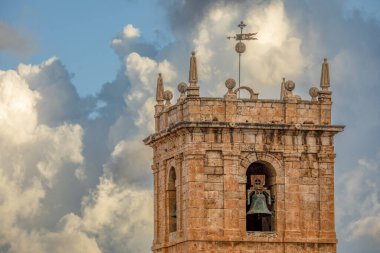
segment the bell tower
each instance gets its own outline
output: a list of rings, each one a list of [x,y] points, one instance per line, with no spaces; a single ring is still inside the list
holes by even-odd
[[[199,92],[196,57],[193,52],[190,59],[189,85],[182,83],[178,84],[179,99],[172,105],[173,92],[164,90],[164,77],[160,74],[157,80],[157,90],[155,112],[155,132],[145,139],[144,143],[153,148],[154,201],[154,239],[152,249],[155,253],[186,252],[232,252],[279,253],[309,252],[335,253],[337,244],[334,221],[334,135],[344,130],[344,126],[331,124],[332,93],[330,87],[328,60],[323,61],[320,88],[312,87],[309,92],[311,98],[306,100],[293,93],[295,82],[284,78],[279,89],[280,99],[259,99],[258,94],[248,86],[235,87],[236,83],[232,78],[226,81],[226,94],[221,98],[200,97]],[[250,98],[238,98],[237,92],[247,92]]]

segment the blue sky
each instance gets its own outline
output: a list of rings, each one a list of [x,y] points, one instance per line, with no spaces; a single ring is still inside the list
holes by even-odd
[[[346,125],[345,131],[336,137],[335,146],[337,154],[335,172],[336,228],[339,240],[338,253],[377,253],[379,248],[380,226],[380,106],[378,99],[380,92],[380,2],[376,0],[337,0],[325,1],[291,0],[252,1],[202,0],[111,0],[56,1],[40,0],[0,0],[0,152],[0,213],[8,218],[0,220],[0,252],[14,253],[33,252],[89,252],[93,253],[146,252],[150,250],[152,235],[152,201],[151,150],[143,145],[141,140],[153,131],[154,93],[157,73],[163,73],[166,88],[175,91],[178,83],[187,79],[190,52],[195,49],[199,66],[199,84],[203,96],[222,97],[225,92],[224,81],[231,77],[237,79],[237,59],[232,42],[224,38],[238,31],[236,26],[242,19],[248,24],[247,31],[258,32],[259,40],[247,43],[247,50],[242,59],[242,83],[250,86],[264,98],[279,98],[282,77],[296,81],[295,93],[308,100],[308,89],[319,84],[321,62],[325,56],[329,59],[333,102],[333,123]]]
[[[1,69],[15,68],[21,62],[36,64],[52,56],[58,56],[73,75],[73,82],[81,95],[92,94],[99,90],[102,84],[113,79],[118,69],[119,61],[117,56],[110,47],[110,42],[121,30],[127,24],[133,24],[143,31],[145,40],[154,42],[159,47],[171,40],[171,36],[168,27],[168,22],[164,19],[163,9],[152,0],[136,1],[121,0],[103,1],[77,1],[73,0],[61,1],[38,0],[34,1],[18,1],[2,0],[0,12],[1,20],[25,34],[32,51],[28,54],[18,57],[8,54],[1,55]]]

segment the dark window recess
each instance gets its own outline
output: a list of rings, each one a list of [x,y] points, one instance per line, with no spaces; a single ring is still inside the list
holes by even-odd
[[[272,193],[272,182],[274,177],[270,172],[269,168],[263,164],[256,162],[251,164],[247,170],[246,177],[247,175],[246,194],[246,231],[274,231],[274,197]]]
[[[168,216],[169,222],[169,232],[175,232],[177,229],[177,213],[176,194],[176,187],[175,183],[176,177],[175,169],[172,167],[170,170],[169,174],[168,191],[168,196],[169,218]]]

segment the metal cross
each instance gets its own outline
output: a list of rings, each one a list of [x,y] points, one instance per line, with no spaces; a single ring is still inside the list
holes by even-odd
[[[253,37],[258,33],[243,33],[243,29],[247,26],[242,20],[239,25],[238,23],[238,27],[241,29],[240,34],[235,34],[235,36],[229,36],[226,38],[231,39],[235,39],[238,41],[239,41],[235,46],[235,50],[239,55],[239,89],[240,87],[240,82],[241,64],[241,54],[245,52],[246,48],[245,44],[241,41],[244,40],[257,40],[257,38]]]

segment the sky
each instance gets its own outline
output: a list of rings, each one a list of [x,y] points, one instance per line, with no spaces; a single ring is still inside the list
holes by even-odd
[[[259,40],[247,42],[247,50],[242,59],[242,83],[250,86],[260,94],[258,98],[279,98],[282,76],[296,83],[295,93],[309,100],[308,88],[319,85],[321,63],[325,57],[329,58],[331,85],[333,96],[333,123],[346,125],[345,131],[336,136],[335,193],[336,226],[339,253],[377,253],[380,246],[380,195],[380,102],[380,2],[376,0],[337,0],[321,1],[299,0],[216,0],[108,0],[59,1],[37,0],[0,0],[0,153],[0,215],[7,218],[0,219],[0,253],[35,253],[85,252],[94,253],[149,252],[153,237],[153,208],[151,164],[152,152],[141,140],[154,131],[153,111],[157,73],[162,72],[166,88],[174,92],[174,101],[178,98],[177,83],[187,80],[189,58],[192,50],[197,52],[199,83],[202,96],[222,97],[226,91],[224,81],[231,77],[237,79],[237,59],[233,42],[225,38],[239,31],[236,25],[243,19],[247,25],[246,32],[257,32]]]

